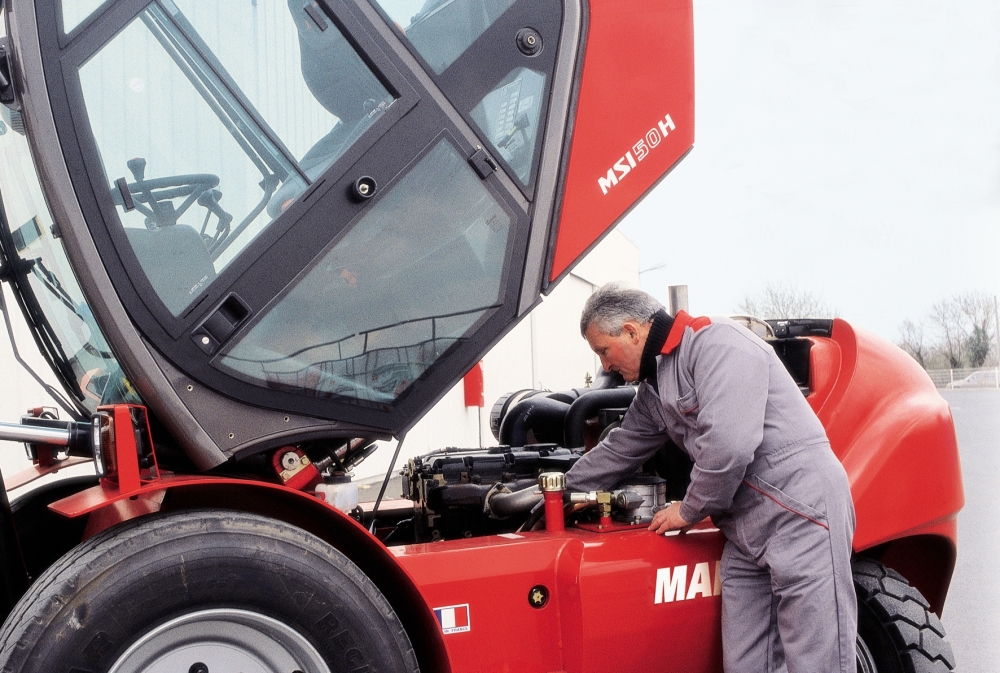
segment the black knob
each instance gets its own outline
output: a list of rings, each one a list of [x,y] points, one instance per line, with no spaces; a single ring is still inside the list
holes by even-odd
[[[353,183],[350,190],[351,195],[354,200],[363,201],[372,198],[375,194],[377,190],[377,184],[374,178],[367,176],[362,176]]]
[[[527,27],[519,30],[516,36],[516,43],[519,50],[527,56],[535,56],[541,52],[543,44],[541,36],[536,30]]]

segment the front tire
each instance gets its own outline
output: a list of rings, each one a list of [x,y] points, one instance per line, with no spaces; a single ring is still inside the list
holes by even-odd
[[[5,672],[40,673],[77,670],[98,673],[160,673],[166,671],[221,673],[335,673],[339,671],[372,670],[413,673],[419,670],[410,642],[392,608],[371,581],[347,558],[313,535],[279,521],[237,512],[206,510],[170,514],[128,522],[82,543],[45,572],[16,606],[0,634],[0,661]]]
[[[945,639],[945,631],[938,617],[932,612],[926,599],[902,575],[878,562],[868,559],[856,559],[852,565],[855,587],[858,597],[858,630],[857,667],[858,673],[948,673],[955,669],[955,659],[951,648]]]

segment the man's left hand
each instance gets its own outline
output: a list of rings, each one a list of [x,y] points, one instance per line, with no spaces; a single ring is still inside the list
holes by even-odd
[[[658,534],[662,534],[674,530],[679,530],[683,533],[690,529],[694,524],[687,521],[680,515],[681,502],[674,502],[671,505],[655,514],[648,529],[654,531]]]

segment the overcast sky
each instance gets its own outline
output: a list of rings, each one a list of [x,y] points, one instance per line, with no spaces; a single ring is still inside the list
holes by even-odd
[[[643,287],[665,302],[668,284],[688,284],[693,313],[732,313],[745,294],[758,292],[768,283],[789,283],[822,299],[853,324],[894,340],[902,320],[924,318],[935,301],[971,289],[1000,294],[1000,4],[994,0],[855,1],[695,0],[696,136],[694,150],[619,226],[639,247],[642,270],[665,263],[665,267],[642,274]]]

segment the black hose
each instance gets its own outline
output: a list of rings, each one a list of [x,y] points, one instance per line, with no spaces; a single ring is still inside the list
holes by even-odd
[[[537,442],[550,442],[559,443],[561,429],[571,405],[544,396],[537,396],[522,400],[507,412],[501,423],[499,440],[501,444],[513,447],[522,447],[528,444],[528,431],[533,431]]]
[[[626,408],[630,406],[634,398],[636,389],[630,386],[593,390],[578,398],[569,408],[564,421],[564,446],[571,449],[585,446],[584,435],[585,421],[595,416],[601,409],[612,408]]]
[[[508,493],[498,492],[488,497],[488,507],[493,516],[503,519],[518,514],[530,512],[536,504],[543,500],[543,495],[538,489],[537,485],[532,485],[525,489]]]

